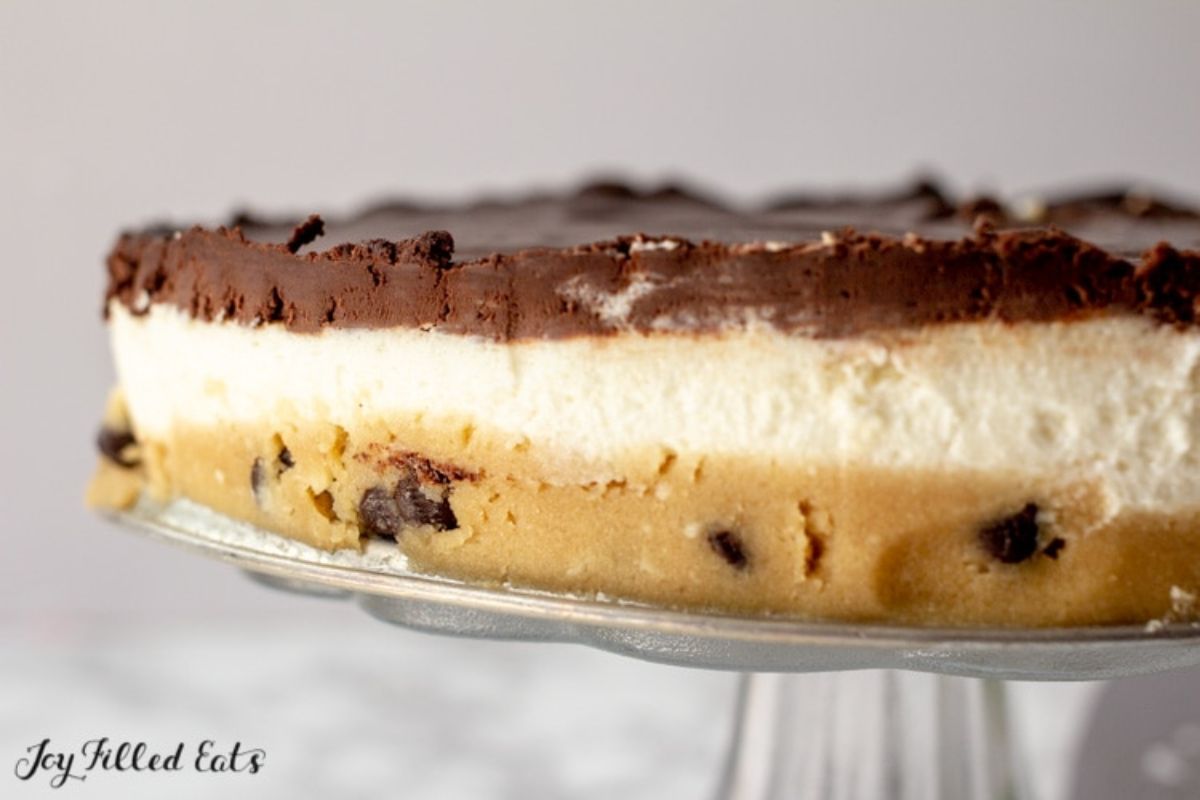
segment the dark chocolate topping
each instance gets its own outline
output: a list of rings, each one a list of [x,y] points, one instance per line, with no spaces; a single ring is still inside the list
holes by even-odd
[[[1146,314],[1171,324],[1195,324],[1200,287],[1200,216],[1181,204],[1127,191],[1108,191],[1038,203],[1021,213],[986,195],[959,202],[927,180],[910,189],[873,198],[788,196],[757,210],[738,210],[674,185],[643,191],[619,182],[595,182],[574,193],[446,207],[397,202],[376,206],[351,219],[325,223],[315,214],[297,225],[264,221],[242,214],[240,227],[131,233],[121,237],[108,258],[108,295],[141,314],[153,303],[173,304],[200,320],[233,319],[251,325],[279,323],[301,333],[336,327],[415,327],[506,340],[662,330],[711,331],[759,321],[785,331],[833,338],[873,330],[982,319],[1006,321],[1073,319],[1104,313]],[[323,231],[336,245],[322,251],[308,245]]]

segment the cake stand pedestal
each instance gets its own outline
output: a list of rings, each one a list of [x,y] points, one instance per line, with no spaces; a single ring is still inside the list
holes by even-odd
[[[743,673],[740,682],[736,726],[718,797],[751,800],[794,798],[900,798],[916,800],[923,798],[1031,798],[1008,733],[1004,682],[893,670],[809,674]]]
[[[281,589],[353,599],[379,619],[414,629],[472,637],[578,643],[662,663],[742,672],[737,717],[718,797],[740,800],[838,800],[1031,798],[1017,745],[1011,738],[1004,680],[1093,680],[1135,675],[1200,664],[1200,628],[1170,624],[1150,633],[1143,626],[1038,630],[921,628],[840,624],[682,612],[639,605],[505,588],[479,587],[410,572],[387,543],[372,543],[363,554],[327,554],[260,531],[182,500],[163,507],[144,501],[131,510],[114,514],[118,523],[237,565],[261,582]]]

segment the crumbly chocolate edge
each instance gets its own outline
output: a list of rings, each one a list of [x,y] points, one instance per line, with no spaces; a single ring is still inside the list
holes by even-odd
[[[847,228],[811,241],[731,243],[639,234],[571,247],[520,250],[455,262],[452,233],[431,230],[413,238],[338,244],[321,251],[297,253],[296,241],[310,241],[320,220],[310,216],[284,245],[251,241],[236,227],[155,230],[122,234],[109,255],[105,312],[113,299],[137,316],[157,304],[173,305],[199,321],[233,320],[251,326],[279,323],[297,333],[315,333],[327,328],[415,328],[503,341],[609,335],[624,332],[712,332],[753,322],[817,338],[841,338],[878,330],[989,320],[1008,322],[1070,320],[1115,314],[1138,314],[1179,327],[1195,325],[1200,291],[1200,254],[1160,243],[1134,259],[1114,254],[1050,226],[999,230],[985,216],[970,234],[956,240],[864,234]]]

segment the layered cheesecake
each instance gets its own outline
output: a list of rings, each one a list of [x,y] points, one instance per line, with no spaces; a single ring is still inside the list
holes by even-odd
[[[161,228],[121,235],[108,259],[107,319],[119,381],[106,412],[92,502],[110,506],[181,497],[318,549],[357,549],[373,537],[395,543],[417,570],[468,580],[727,612],[925,624],[1054,625],[1142,622],[1180,613],[1180,600],[1200,592],[1200,217],[1187,209],[1127,191],[1029,204],[1018,212],[986,197],[960,203],[927,183],[883,198],[790,196],[753,208],[733,207],[672,187],[643,192],[620,184],[594,184],[578,192],[443,207],[393,202],[344,220],[283,223],[243,216],[226,227]]]

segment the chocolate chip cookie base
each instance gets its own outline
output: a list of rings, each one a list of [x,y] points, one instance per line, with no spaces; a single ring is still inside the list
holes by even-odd
[[[622,598],[680,608],[870,622],[953,625],[1054,626],[1145,622],[1178,614],[1178,588],[1200,586],[1200,513],[1166,515],[1114,511],[1097,482],[1053,476],[895,470],[868,465],[785,463],[737,455],[651,450],[627,453],[619,473],[602,480],[550,449],[483,430],[468,422],[423,416],[361,422],[352,428],[281,417],[266,425],[176,428],[165,438],[122,441],[104,457],[90,496],[95,505],[127,506],[144,490],[160,501],[181,495],[227,515],[321,548],[357,548],[369,537],[392,538],[417,570],[473,581]]]

